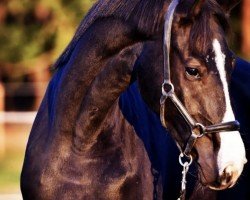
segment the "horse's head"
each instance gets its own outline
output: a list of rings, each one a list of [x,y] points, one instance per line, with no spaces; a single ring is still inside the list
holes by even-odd
[[[170,59],[171,73],[171,80],[175,88],[175,92],[188,112],[196,121],[201,123],[206,126],[235,120],[230,101],[229,90],[229,85],[234,63],[234,58],[226,43],[227,19],[227,15],[236,2],[233,0],[229,1],[217,0],[195,0],[191,6],[189,1],[182,1],[177,7],[174,17],[172,26]],[[234,185],[242,172],[243,167],[246,162],[244,146],[239,131],[232,131],[230,132],[219,132],[205,135],[197,140],[191,153],[195,157],[199,167],[199,176],[201,183],[214,189],[224,189]],[[163,81],[163,61],[162,40],[156,40],[145,45],[138,71],[139,86],[142,94],[146,102],[155,110],[159,113],[159,101],[161,93],[161,85]],[[173,102],[167,99],[165,103],[166,111],[164,117],[171,135],[181,148],[184,148],[190,136],[190,127],[186,122],[174,105]]]

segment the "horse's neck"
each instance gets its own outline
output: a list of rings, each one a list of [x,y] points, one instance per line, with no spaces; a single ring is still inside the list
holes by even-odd
[[[102,128],[102,124],[112,107],[117,104],[116,102],[121,93],[124,91],[129,84],[134,63],[138,55],[135,53],[141,49],[141,44],[136,44],[136,45],[126,48],[118,54],[106,61],[98,63],[99,64],[100,72],[91,72],[91,68],[87,69],[82,66],[72,69],[70,65],[64,67],[64,69],[60,69],[52,81],[55,85],[50,88],[55,88],[55,92],[52,92],[52,98],[54,102],[52,104],[56,121],[55,123],[56,129],[65,133],[73,130],[75,146],[80,150],[88,144],[92,144],[92,142],[96,137],[96,133]],[[86,77],[87,73],[98,73],[93,79]]]
[[[52,95],[54,99],[53,102],[57,123],[54,124],[64,132],[71,130],[76,130],[76,137],[82,138],[82,142],[86,142],[86,138],[91,137],[92,128],[98,127],[98,122],[102,121],[109,108],[129,84],[132,69],[140,51],[142,45],[137,43],[143,41],[140,30],[135,31],[135,26],[140,26],[140,24],[151,24],[144,21],[154,18],[152,23],[155,23],[156,16],[152,16],[148,17],[147,9],[151,10],[151,7],[153,7],[152,13],[159,15],[162,13],[155,11],[159,8],[162,12],[163,6],[158,6],[166,1],[164,0],[159,1],[147,0],[137,0],[142,3],[137,5],[139,10],[144,13],[143,17],[134,21],[131,19],[124,21],[121,15],[125,15],[131,1],[126,3],[126,9],[120,10],[114,17],[100,18],[101,13],[98,18],[92,23],[90,19],[86,19],[89,23],[82,30],[78,29],[75,38],[70,45],[70,55],[67,56],[67,62],[60,62],[65,65],[62,70],[63,70],[59,83],[58,90],[55,95]],[[98,10],[100,2],[105,4],[110,1],[100,1],[90,12],[87,18]],[[112,6],[105,5],[107,9],[115,8],[111,0]],[[130,11],[131,17],[139,15]],[[144,33],[151,32],[148,28]],[[84,126],[82,124],[83,120],[86,122]],[[109,16],[110,12],[106,14]],[[127,1],[121,1],[124,3]]]

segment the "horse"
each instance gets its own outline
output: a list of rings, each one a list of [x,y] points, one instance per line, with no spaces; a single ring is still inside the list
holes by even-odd
[[[165,14],[169,8],[170,0],[135,0],[130,2],[122,0],[100,0],[95,4],[81,23],[69,45],[55,64],[56,71],[49,85],[32,128],[27,146],[21,177],[21,191],[24,199],[162,199],[163,189],[160,175],[156,179],[156,173],[151,163],[153,157],[148,155],[147,149],[129,121],[125,118],[120,108],[119,97],[133,81],[133,77],[137,77],[141,95],[149,107],[153,111],[165,121],[172,137],[182,150],[190,137],[190,126],[175,105],[176,102],[165,99],[163,116],[161,110],[160,102],[164,77],[163,69],[165,57],[162,45],[164,41],[164,28]],[[211,125],[229,121],[234,119],[228,91],[228,85],[233,67],[234,58],[226,43],[227,21],[227,15],[238,1],[210,0],[206,1],[196,0],[191,2],[180,1],[174,13],[171,34],[171,49],[169,49],[171,68],[171,79],[175,88],[175,93],[192,118],[206,126],[195,127],[195,132]],[[192,158],[196,161],[199,173],[199,182],[215,190],[225,189],[234,185],[239,177],[246,162],[244,145],[238,131],[224,132],[219,132],[206,134],[193,143],[189,153]]]

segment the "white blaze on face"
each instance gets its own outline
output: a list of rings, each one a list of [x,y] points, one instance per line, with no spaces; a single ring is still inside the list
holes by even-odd
[[[218,154],[218,159],[217,157],[219,171],[220,175],[222,174],[224,169],[229,165],[233,165],[232,166],[238,175],[236,178],[235,176],[236,180],[241,173],[243,169],[244,164],[246,163],[245,150],[244,145],[239,132],[238,131],[234,131],[232,132],[221,132],[220,135],[220,148]],[[235,120],[234,113],[233,113],[230,101],[228,83],[227,83],[225,67],[225,56],[222,51],[221,48],[220,44],[217,39],[213,39],[213,48],[215,55],[215,61],[221,80],[223,87],[225,97],[226,109],[222,122],[234,121]]]

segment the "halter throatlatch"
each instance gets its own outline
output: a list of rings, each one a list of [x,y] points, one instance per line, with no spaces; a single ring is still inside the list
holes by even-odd
[[[189,167],[192,163],[193,160],[191,154],[190,154],[198,138],[202,137],[207,134],[212,133],[235,131],[239,130],[240,125],[238,121],[234,121],[216,124],[208,126],[204,126],[203,124],[197,122],[193,118],[188,112],[176,95],[174,91],[174,86],[171,81],[170,70],[170,51],[171,31],[174,13],[177,6],[180,0],[173,0],[170,4],[168,8],[167,12],[165,16],[164,31],[164,37],[163,39],[164,43],[163,47],[164,57],[164,80],[162,86],[162,95],[160,101],[160,117],[162,125],[167,128],[165,117],[165,104],[167,99],[170,99],[186,122],[190,128],[190,135],[188,140],[184,148],[181,148],[181,145],[177,143],[178,148],[179,148],[181,153],[179,157],[180,163],[183,167],[182,176],[182,186],[180,200],[185,200],[186,182],[186,175],[188,171]],[[189,162],[182,162],[183,157],[189,160]]]

